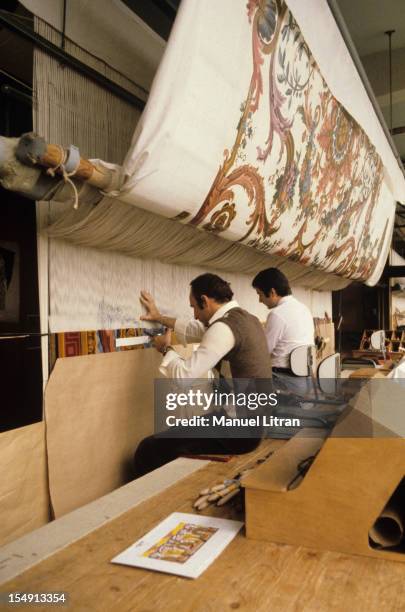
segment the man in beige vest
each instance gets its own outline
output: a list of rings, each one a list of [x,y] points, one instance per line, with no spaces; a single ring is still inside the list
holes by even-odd
[[[170,331],[154,340],[154,347],[164,355],[160,369],[161,373],[172,379],[197,379],[203,377],[207,371],[218,366],[223,361],[228,361],[233,379],[271,379],[271,365],[265,336],[261,324],[257,318],[241,308],[233,298],[233,293],[228,283],[216,275],[206,273],[191,281],[190,305],[194,312],[194,321],[186,322],[162,315],[159,311],[151,295],[145,292],[141,292],[141,301],[147,312],[141,319],[158,322],[170,329],[174,329],[179,340],[189,342],[200,342],[199,346],[188,359],[183,359],[170,345]],[[138,477],[183,454],[202,454],[206,453],[225,454],[239,454],[253,450],[260,443],[260,436],[247,438],[169,438],[150,436],[142,441],[136,451],[134,459],[135,473]]]

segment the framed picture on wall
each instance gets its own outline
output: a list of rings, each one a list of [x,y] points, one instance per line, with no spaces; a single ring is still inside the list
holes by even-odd
[[[20,317],[20,254],[18,242],[12,242],[0,240],[0,322],[18,322]]]

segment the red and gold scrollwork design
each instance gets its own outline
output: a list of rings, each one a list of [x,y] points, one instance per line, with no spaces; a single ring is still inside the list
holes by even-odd
[[[250,246],[329,271],[361,280],[366,279],[376,264],[387,229],[371,232],[371,219],[378,206],[383,173],[381,160],[363,130],[331,94],[290,11],[282,0],[247,0],[247,15],[251,30],[252,70],[247,94],[242,106],[235,140],[231,148],[225,150],[222,164],[202,205],[189,223],[215,233],[228,232],[237,223],[239,240]],[[247,230],[241,229],[239,219],[243,219]]]

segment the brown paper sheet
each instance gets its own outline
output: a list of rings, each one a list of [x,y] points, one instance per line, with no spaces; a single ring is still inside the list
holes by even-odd
[[[5,544],[49,522],[49,500],[47,476],[45,442],[45,423],[41,422],[0,434],[0,451],[2,475],[0,481],[0,547]]]
[[[153,349],[147,349],[58,359],[46,389],[45,405],[50,492],[54,516],[58,517],[111,491],[127,482],[131,477],[131,463],[135,448],[144,437],[153,433],[154,420],[153,409],[153,391],[154,379],[163,377],[157,371],[163,357]],[[191,347],[181,351],[183,355],[191,351]]]

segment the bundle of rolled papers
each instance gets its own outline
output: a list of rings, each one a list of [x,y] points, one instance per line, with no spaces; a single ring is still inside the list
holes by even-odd
[[[268,458],[272,456],[274,451],[270,451],[265,456],[258,459],[240,472],[230,479],[226,479],[221,483],[217,484],[212,487],[201,490],[198,498],[193,505],[193,508],[199,511],[203,510],[211,504],[218,506],[222,506],[235,497],[241,490],[241,480],[246,474],[259,465],[265,462]]]
[[[251,470],[247,469],[238,474],[237,478],[231,479],[225,479],[222,483],[214,485],[210,488],[207,488],[200,491],[199,496],[193,506],[196,510],[200,511],[206,508],[211,504],[218,506],[221,506],[225,504],[237,495],[241,489],[241,477]]]

